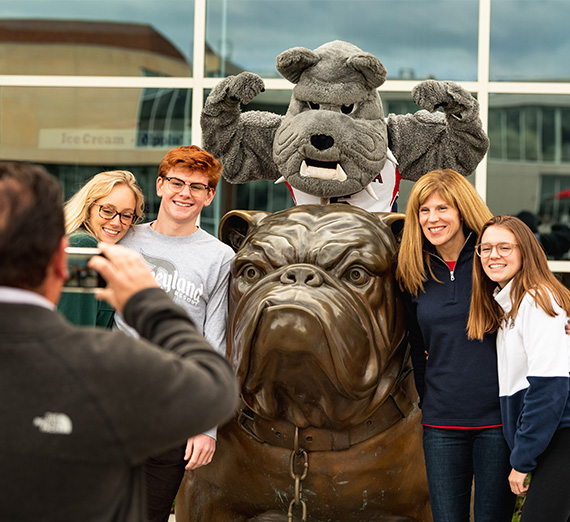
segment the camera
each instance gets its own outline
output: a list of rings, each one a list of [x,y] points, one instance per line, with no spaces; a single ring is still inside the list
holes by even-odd
[[[85,293],[94,292],[96,289],[105,287],[106,283],[100,274],[87,266],[89,259],[96,255],[101,255],[101,251],[97,248],[73,247],[66,247],[67,258],[68,278],[64,285],[63,291],[68,292]]]

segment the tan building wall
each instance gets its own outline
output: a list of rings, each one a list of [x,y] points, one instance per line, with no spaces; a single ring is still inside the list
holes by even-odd
[[[105,164],[153,164],[156,160],[156,148],[136,147],[136,134],[139,127],[142,89],[122,88],[3,87],[0,91],[0,159],[25,160],[50,163]],[[26,22],[26,31],[5,31],[8,21],[2,21],[0,36],[0,74],[12,74],[118,76],[168,76],[183,77],[191,75],[191,68],[182,55],[166,40],[149,26],[88,22],[58,22],[47,31],[45,22]]]

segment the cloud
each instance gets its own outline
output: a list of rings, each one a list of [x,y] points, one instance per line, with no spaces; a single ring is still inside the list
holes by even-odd
[[[346,40],[377,56],[388,69],[389,78],[397,78],[402,70],[413,73],[417,79],[430,76],[461,81],[476,80],[477,69],[478,0],[260,0],[209,0],[207,4],[207,42],[215,51],[220,52],[224,37],[230,60],[243,69],[276,77],[275,58],[281,52],[295,46],[314,48],[326,42],[337,39]],[[566,26],[570,18],[570,2],[566,0],[502,0],[491,2],[491,80],[511,80],[570,79],[570,38]],[[100,0],[96,3],[72,0],[0,0],[0,10],[3,18],[28,18],[95,20],[142,23],[150,25],[167,38],[191,61],[194,22],[192,1],[168,0]],[[224,12],[226,17],[227,35],[221,35]]]
[[[529,81],[552,80],[570,80],[570,39],[568,35],[568,20],[570,20],[570,3],[565,0],[544,0],[537,2],[518,0],[492,3],[491,22],[492,26],[490,76],[491,80]]]
[[[267,71],[276,77],[275,58],[282,51],[295,46],[314,48],[328,41],[339,39],[348,41],[375,55],[383,61],[391,77],[396,77],[401,69],[413,69],[417,77],[432,75],[440,78],[470,80],[475,79],[477,67],[477,30],[478,4],[477,0],[442,0],[430,2],[423,0],[376,1],[368,0],[341,1],[337,0],[289,0],[285,2],[249,0],[208,3],[208,43],[219,52],[221,47],[223,19],[225,13],[227,30],[226,45],[229,51],[229,59],[244,69],[259,72]]]

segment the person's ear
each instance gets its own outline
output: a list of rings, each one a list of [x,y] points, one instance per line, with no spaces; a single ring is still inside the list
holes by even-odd
[[[202,205],[206,207],[209,206],[212,202],[213,201],[216,191],[216,189],[212,188],[210,188],[209,193],[206,199],[205,198],[204,205]]]
[[[57,279],[61,279],[65,282],[68,278],[67,259],[67,255],[65,250],[69,245],[68,237],[64,236],[60,241],[59,245],[52,259],[52,264],[53,272]]]
[[[156,192],[158,197],[162,197],[163,193],[164,178],[162,176],[158,176],[156,182]]]

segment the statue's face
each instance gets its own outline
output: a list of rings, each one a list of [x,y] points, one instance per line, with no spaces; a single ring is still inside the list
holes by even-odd
[[[325,89],[313,81],[305,85],[302,79],[295,88],[288,111],[276,133],[273,150],[274,160],[286,181],[293,187],[312,195],[329,198],[353,194],[363,189],[379,175],[386,160],[387,150],[387,130],[381,101],[375,89],[368,90],[358,85],[348,88],[344,85],[329,84]]]
[[[334,204],[330,205],[302,205],[264,218],[247,236],[234,261],[230,286],[229,355],[240,380],[242,397],[249,407],[265,418],[280,418],[301,426],[340,427],[363,421],[385,397],[391,386],[383,386],[385,374],[396,375],[387,366],[400,363],[394,353],[403,337],[403,326],[399,302],[395,296],[393,266],[396,245],[390,228],[374,215],[349,205]]]

